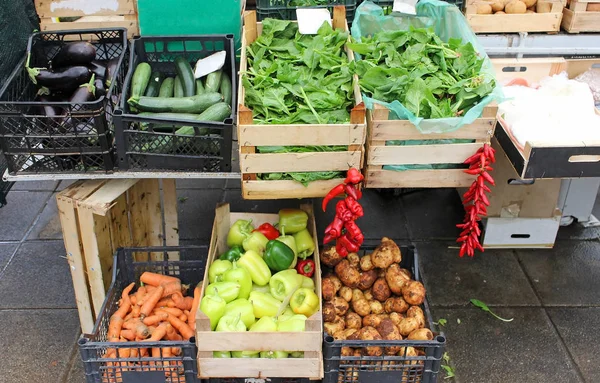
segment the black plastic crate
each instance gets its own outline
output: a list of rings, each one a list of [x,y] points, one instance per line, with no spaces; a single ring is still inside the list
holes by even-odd
[[[0,155],[0,207],[6,206],[7,202],[6,198],[8,193],[14,184],[14,182],[8,182],[1,179],[8,167],[6,160],[4,155]]]
[[[125,82],[125,87],[120,104],[121,111],[116,112],[116,142],[119,160],[119,168],[123,170],[138,171],[167,169],[177,171],[226,172],[231,171],[231,156],[233,123],[236,114],[237,100],[237,92],[234,39],[234,35],[206,35],[202,36],[164,36],[135,38],[132,43],[130,67]],[[197,60],[224,49],[227,53],[224,69],[232,79],[232,115],[223,122],[195,122],[183,120],[143,117],[131,113],[127,100],[132,76],[138,63],[145,62],[150,64],[153,71],[157,70],[169,76],[175,77],[174,59],[179,56],[185,57],[193,65]],[[176,135],[173,131],[183,126],[194,126],[194,135]],[[172,132],[164,133],[164,126],[173,127]],[[153,124],[159,124],[163,129],[154,130]],[[202,134],[209,128],[210,134]]]
[[[387,14],[391,13],[392,12],[393,4],[394,0],[368,0],[382,7],[386,13]],[[464,0],[444,0],[447,2],[455,5],[460,9],[462,10],[464,6]]]
[[[207,383],[249,383],[256,382],[260,383],[261,379],[254,379],[232,378],[211,378],[205,381]],[[269,378],[265,380],[265,383],[306,383],[315,382],[309,379],[299,378]]]
[[[310,1],[306,0],[257,0],[256,5],[257,17],[260,22],[266,18],[272,18],[286,20],[296,20],[296,9],[305,7],[316,8],[326,8],[331,12],[334,6],[344,5],[346,8],[346,18],[350,26],[354,18],[354,14],[357,6],[358,0],[314,0]],[[314,3],[317,5],[312,5]]]
[[[112,118],[122,87],[128,62],[127,30],[123,28],[79,30],[52,32],[38,32],[29,37],[27,51],[30,56],[30,67],[48,67],[48,63],[64,44],[74,41],[89,41],[97,48],[96,59],[101,60],[119,59],[118,69],[106,95],[94,101],[79,103],[71,103],[64,101],[36,101],[37,86],[32,83],[25,67],[27,55],[22,59],[0,91],[0,146],[6,157],[10,175],[34,173],[59,173],[108,172],[114,169],[113,124]],[[65,113],[64,117],[48,117],[44,112],[44,105],[62,109]]]
[[[199,383],[197,367],[197,350],[194,337],[187,341],[129,342],[106,342],[110,317],[118,308],[118,303],[123,289],[132,282],[139,284],[139,277],[144,271],[149,271],[177,277],[181,279],[182,283],[194,286],[203,279],[208,251],[206,246],[187,246],[185,247],[152,247],[119,249],[114,257],[113,279],[92,334],[83,334],[78,343],[87,383]],[[138,356],[140,348],[158,348],[162,350],[168,347],[182,348],[180,356],[164,357],[162,353],[160,357],[105,358],[108,349],[123,348],[138,349]],[[176,374],[170,374],[174,367],[178,369]],[[175,256],[179,256],[179,260],[173,260]]]
[[[434,333],[434,339],[430,341],[415,341],[411,340],[393,341],[338,341],[324,332],[323,354],[324,358],[324,376],[323,383],[367,383],[371,382],[386,383],[435,383],[440,370],[446,339],[443,333],[437,332],[432,319],[427,298],[421,307],[426,317],[427,322],[426,326]],[[389,347],[405,347],[403,356],[341,356],[341,347],[347,347],[363,349],[370,346]],[[418,255],[415,246],[400,246],[402,257],[401,267],[412,270],[414,280],[421,281],[418,264]],[[412,347],[423,351],[423,355],[415,356],[406,356],[407,347]],[[367,245],[363,249],[371,250],[376,247]]]

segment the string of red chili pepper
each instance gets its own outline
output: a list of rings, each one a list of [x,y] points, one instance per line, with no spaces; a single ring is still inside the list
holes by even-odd
[[[364,178],[360,171],[352,167],[347,173],[347,176],[343,183],[336,186],[324,197],[322,204],[323,211],[325,211],[328,203],[334,198],[345,193],[346,198],[337,202],[336,207],[336,214],[334,220],[325,230],[324,245],[336,239],[336,250],[340,256],[345,257],[352,252],[357,252],[364,241],[364,236],[358,226],[356,225],[355,220],[363,216],[364,212],[362,207],[358,201],[362,196],[362,192],[358,189],[358,185]]]
[[[492,191],[486,184],[495,185],[495,182],[489,172],[494,169],[489,165],[495,162],[495,150],[486,143],[476,153],[463,162],[469,165],[469,169],[463,171],[471,175],[477,175],[476,179],[467,191],[463,195],[463,203],[466,213],[463,223],[456,226],[462,230],[457,240],[458,243],[462,243],[458,256],[462,257],[466,254],[472,257],[476,249],[478,249],[483,252],[484,250],[479,240],[481,234],[481,230],[478,222],[487,215],[487,207],[490,203],[486,194]]]

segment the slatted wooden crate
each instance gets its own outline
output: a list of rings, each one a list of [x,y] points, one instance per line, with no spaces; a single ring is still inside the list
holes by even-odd
[[[549,10],[549,12],[542,13],[508,14],[477,14],[477,3],[481,3],[481,0],[468,0],[466,6],[465,15],[468,22],[475,33],[506,33],[529,32],[559,32],[563,15],[563,3],[559,0],[539,0],[538,10]]]
[[[315,181],[305,187],[301,183],[290,180],[259,180],[256,175],[261,173],[282,172],[331,171],[345,171],[352,167],[363,168],[364,146],[366,134],[365,109],[356,78],[354,89],[355,107],[351,110],[350,124],[333,124],[261,125],[253,123],[252,111],[244,105],[245,94],[240,75],[238,91],[239,106],[238,111],[238,140],[240,147],[240,165],[242,176],[242,194],[245,199],[277,199],[323,197],[333,187],[340,183],[342,179]],[[256,146],[283,146],[336,145],[347,146],[347,151],[335,152],[285,153],[277,154],[257,153]],[[262,33],[262,23],[256,23],[256,12],[246,12],[242,40],[240,72],[245,72],[247,67],[246,48]],[[333,27],[347,29],[344,7],[334,7]],[[354,60],[353,53],[347,49],[349,59]]]
[[[563,9],[562,28],[570,33],[589,32],[600,32],[600,11],[594,11],[589,8],[600,6],[600,2],[596,1],[582,0],[571,0],[568,8]]]
[[[200,379],[217,378],[308,378],[318,380],[324,377],[322,348],[323,334],[322,309],[306,320],[305,332],[280,332],[272,333],[250,332],[216,332],[210,330],[210,319],[200,310],[196,319],[196,341],[198,349],[198,370]],[[227,250],[227,234],[232,224],[239,219],[251,220],[257,226],[266,222],[274,224],[279,220],[278,214],[248,213],[231,213],[229,204],[223,204],[216,209],[207,263],[209,265],[222,253]],[[233,367],[230,359],[217,358],[213,357],[213,351],[268,351],[271,350],[304,351],[304,358],[271,359],[261,358],[236,359]],[[315,249],[313,257],[316,265],[313,278],[317,295],[321,298],[321,273],[319,257],[318,236],[312,205],[308,204],[299,207],[309,214],[308,229],[314,239]],[[208,266],[205,273],[201,293],[203,297],[208,281]]]
[[[136,0],[106,0],[102,1],[94,0],[80,0],[76,2],[68,0],[35,0],[36,10],[40,19],[40,28],[43,32],[47,31],[112,28],[127,28],[128,32],[128,38],[139,35],[138,19],[137,14],[137,5]],[[79,18],[73,21],[59,21],[58,18]]]
[[[78,181],[61,192],[57,196],[57,202],[67,256],[72,276],[81,325],[83,333],[92,333],[95,319],[99,313],[112,278],[113,255],[118,247],[155,246],[177,246],[179,242],[175,180],[162,180],[162,197],[158,179],[137,180],[133,179],[116,179],[114,180],[98,180]],[[153,255],[162,256],[158,253]]]

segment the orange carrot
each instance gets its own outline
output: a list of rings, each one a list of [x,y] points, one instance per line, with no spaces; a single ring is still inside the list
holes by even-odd
[[[129,298],[131,305],[136,305],[137,303],[137,296],[134,294],[133,294],[129,296]]]
[[[133,318],[133,312],[129,312],[123,319],[126,321],[131,320],[129,319]]]
[[[118,341],[120,333],[124,324],[124,320],[121,316],[113,315],[110,320],[107,335],[107,340],[110,342]]]
[[[147,338],[150,334],[148,327],[144,324],[143,323],[140,318],[132,318],[123,324],[123,328],[127,329],[134,330],[137,336],[143,339]]]
[[[139,355],[139,349],[137,348],[133,348],[131,349],[131,353],[130,357],[133,358],[137,358]]]
[[[134,306],[133,307],[131,313],[132,313],[132,317],[136,318],[140,316],[140,310],[141,310],[140,306],[136,305]]]
[[[163,286],[159,286],[156,290],[151,293],[151,296],[146,299],[143,305],[140,310],[140,315],[142,319],[150,314],[161,297],[164,290]]]
[[[136,336],[135,331],[128,329],[123,329],[122,331],[121,329],[120,337],[127,340],[132,341],[134,341]]]
[[[181,283],[178,279],[177,281],[166,283],[161,285],[164,289],[163,293],[163,297],[166,297],[173,294],[182,292],[182,287]]]
[[[158,287],[158,286],[172,282],[181,282],[178,278],[150,272],[144,272],[140,277],[140,282],[144,283],[144,284]]]
[[[146,286],[140,286],[137,291],[135,295],[136,295],[136,300],[139,301],[140,301],[143,296],[147,293]]]
[[[123,318],[126,316],[129,311],[131,307],[131,302],[129,298],[129,294],[131,290],[135,285],[135,283],[132,283],[129,285],[123,290],[121,300],[121,305],[119,308],[113,315]]]
[[[131,352],[130,348],[119,348],[118,350],[118,354],[119,358],[129,358],[131,353]]]
[[[167,331],[167,323],[163,322],[153,331],[151,337],[146,340],[149,341],[159,341],[163,339],[166,335]]]
[[[184,322],[187,322],[187,315],[183,314],[180,317],[179,315],[179,319]]]
[[[200,286],[196,286],[194,290],[194,294],[193,299],[192,306],[190,309],[188,317],[188,323],[192,330],[195,330],[196,326],[195,320],[196,314],[198,310],[200,299]]]
[[[187,340],[194,336],[194,332],[186,323],[182,321],[177,317],[171,314],[168,315],[168,320],[171,325],[181,334],[184,340]]]
[[[190,310],[192,306],[193,302],[193,298],[191,297],[186,297],[184,298],[181,293],[177,293],[172,295],[173,302],[175,303],[175,307],[178,308],[182,310]]]
[[[165,307],[154,310],[157,312],[157,313],[162,311],[163,312],[174,315],[178,317],[183,314],[183,311],[179,309],[175,308]]]
[[[143,319],[143,323],[149,326],[158,324],[159,322],[167,320],[168,316],[168,313],[164,312],[160,312],[150,316],[149,316]]]
[[[171,297],[165,297],[167,298],[163,298],[160,300],[159,301],[155,307],[169,307],[168,304],[169,302],[173,302],[172,301]]]

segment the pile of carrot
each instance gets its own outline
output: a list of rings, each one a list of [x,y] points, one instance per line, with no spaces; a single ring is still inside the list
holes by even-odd
[[[135,283],[131,283],[123,290],[117,311],[110,318],[107,336],[107,342],[126,342],[130,341],[143,342],[154,342],[163,340],[174,341],[187,340],[194,336],[195,326],[195,318],[200,299],[200,284],[195,288],[192,296],[186,296],[187,286],[182,284],[179,278],[145,271],[140,277],[140,287],[134,292]],[[141,347],[129,348],[108,349],[104,356],[106,358],[127,358],[160,357],[167,358],[180,355],[182,350],[177,347],[145,348]],[[173,361],[170,367],[165,369],[168,374],[181,374],[181,360],[177,363]],[[119,362],[112,364],[126,367],[130,363]],[[163,361],[163,366],[170,363]],[[141,362],[147,364],[152,364],[152,362]]]

